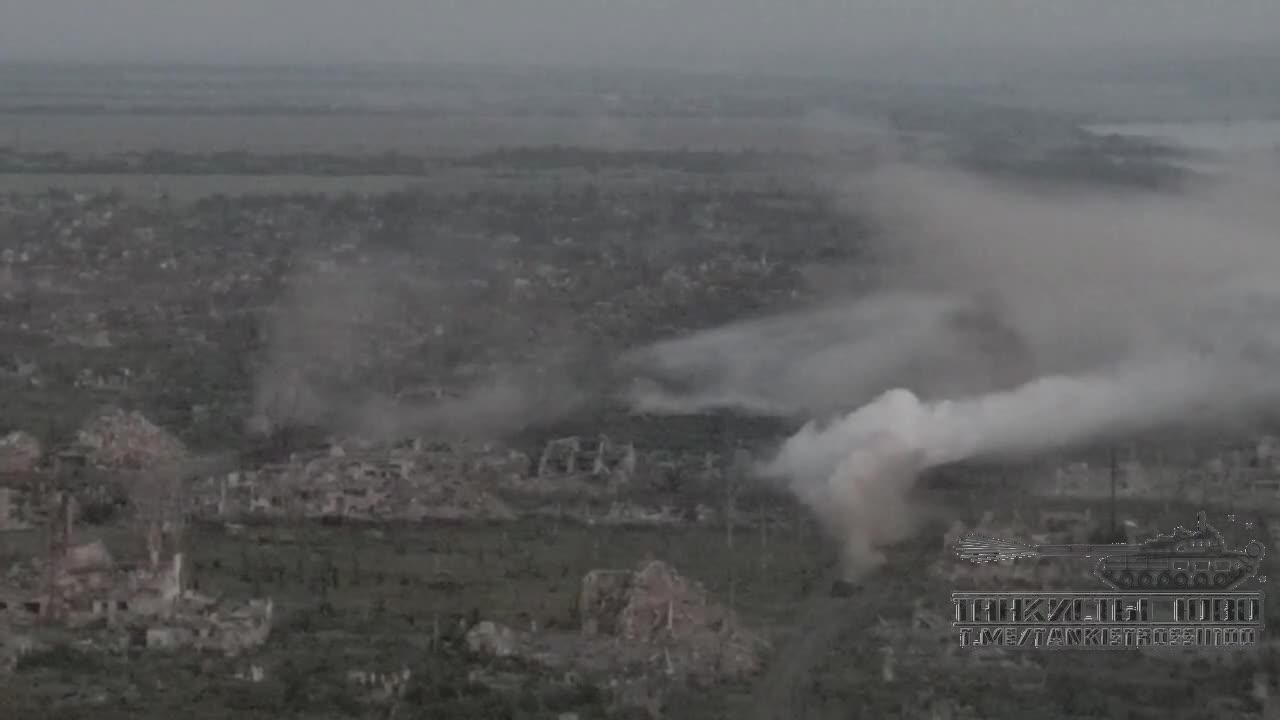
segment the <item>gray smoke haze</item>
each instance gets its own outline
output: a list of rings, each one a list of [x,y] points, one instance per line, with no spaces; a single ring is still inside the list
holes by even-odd
[[[690,412],[725,407],[757,412],[819,416],[852,408],[893,387],[907,387],[927,401],[1012,388],[1041,376],[1097,371],[1134,357],[1190,349],[1253,347],[1270,342],[1272,288],[1280,277],[1280,249],[1271,230],[1280,219],[1280,210],[1266,195],[1275,185],[1275,174],[1250,172],[1180,195],[1021,192],[957,172],[895,166],[840,189],[851,212],[872,216],[881,230],[873,240],[890,286],[858,297],[837,299],[815,309],[740,323],[663,342],[635,351],[629,359],[647,370],[651,382],[633,392],[633,404],[650,412]]]
[[[475,319],[483,305],[465,279],[449,281],[429,264],[398,256],[367,256],[338,263],[308,258],[298,263],[284,293],[265,320],[265,355],[255,378],[250,431],[267,434],[289,426],[312,426],[377,442],[421,435],[497,438],[575,408],[581,397],[570,379],[571,351],[559,350],[515,361],[500,356],[514,336],[496,321],[456,323],[462,312]],[[555,325],[547,321],[541,335],[554,340]],[[442,388],[464,387],[460,395],[446,394]],[[508,320],[526,328],[531,324],[516,318]]]
[[[658,414],[677,414],[724,408],[764,415],[824,414],[864,402],[888,387],[907,385],[931,397],[996,387],[1026,371],[1025,350],[996,317],[984,318],[981,303],[970,298],[932,293],[886,292],[854,301],[840,301],[810,311],[745,322],[657,344],[632,353],[627,359],[657,380],[637,383],[630,396],[636,410]],[[994,355],[993,342],[1005,356]]]
[[[918,472],[969,458],[1028,454],[1169,425],[1248,418],[1280,397],[1280,244],[1273,239],[1280,211],[1267,197],[1277,177],[1244,169],[1183,195],[1031,194],[953,172],[898,166],[841,189],[853,211],[873,213],[884,230],[878,241],[897,281],[892,289],[835,306],[715,330],[645,348],[653,366],[690,384],[637,393],[637,406],[692,411],[751,397],[750,410],[773,409],[837,420],[809,423],[761,471],[784,479],[846,546],[852,571],[878,560],[876,549],[911,531],[905,496]],[[983,352],[979,336],[996,337],[1023,357],[997,374],[976,371],[1004,351]],[[983,322],[957,325],[948,319],[976,297]]]
[[[379,273],[365,269],[345,270],[317,261],[304,258],[288,281],[284,295],[270,311],[264,322],[266,345],[265,359],[254,380],[253,415],[249,422],[254,429],[265,432],[293,424],[320,424],[332,419],[339,382],[357,371],[367,338],[362,336],[391,301],[378,277]]]
[[[461,395],[428,402],[408,400],[381,394],[372,394],[358,405],[345,424],[349,431],[366,439],[386,440],[425,435],[463,439],[485,438],[496,439],[521,430],[537,422],[553,421],[573,411],[592,398],[572,383],[570,368],[549,357],[524,366],[501,371],[475,385]]]
[[[837,67],[844,71],[898,75],[906,65],[926,63],[936,72],[955,71],[946,61],[959,52],[1003,50],[1006,55],[983,66],[996,71],[1043,61],[1048,54],[1077,64],[1104,54],[1164,51],[1175,55],[1252,46],[1271,49],[1280,45],[1280,7],[1268,0],[1241,0],[1213,5],[1187,0],[1080,0],[1076,2],[985,0],[851,0],[839,3],[811,0],[761,0],[745,5],[737,0],[632,1],[548,0],[534,4],[504,0],[382,0],[357,5],[336,0],[232,0],[168,3],[155,0],[43,0],[6,3],[0,33],[0,59],[152,60],[157,61],[413,61],[450,60],[523,64],[540,62],[681,64],[708,67],[742,62]]]
[[[1073,372],[1143,351],[1206,341],[1222,329],[1202,321],[1206,312],[1235,314],[1249,285],[1264,289],[1280,272],[1280,249],[1272,239],[1280,211],[1265,197],[1275,186],[1277,175],[1242,168],[1219,183],[1200,187],[1184,195],[1072,193],[1030,195],[955,173],[898,167],[849,192],[869,205],[888,229],[883,240],[886,252],[893,255],[903,286],[953,294],[989,293],[999,299],[1006,319],[1034,351],[1039,374]]]

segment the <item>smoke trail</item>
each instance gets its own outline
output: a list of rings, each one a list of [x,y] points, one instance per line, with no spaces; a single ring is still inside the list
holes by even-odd
[[[907,537],[913,523],[906,496],[919,473],[930,468],[974,458],[1018,456],[1075,444],[1103,436],[1144,430],[1194,414],[1218,411],[1245,412],[1275,399],[1280,386],[1264,379],[1265,368],[1219,357],[1187,354],[1132,363],[1108,372],[1076,377],[1058,376],[1040,378],[1013,390],[952,401],[923,403],[908,390],[894,389],[826,427],[811,422],[788,440],[761,473],[787,479],[794,494],[817,513],[827,528],[844,544],[851,573],[881,560],[876,548]]]
[[[1242,317],[1246,298],[1231,286],[1247,276],[1271,300],[1280,295],[1280,246],[1273,237],[1280,206],[1267,198],[1274,194],[1276,175],[1246,167],[1182,194],[1031,193],[996,185],[965,173],[893,165],[833,190],[851,214],[872,220],[878,234],[868,240],[884,280],[871,289],[850,268],[846,284],[862,295],[772,318],[748,320],[645,347],[632,356],[654,382],[633,392],[633,404],[650,412],[687,412],[724,407],[814,416],[849,410],[894,387],[907,387],[927,401],[1011,389],[1040,376],[1087,375],[1156,350],[1189,350],[1212,336],[1221,344],[1259,333],[1271,320],[1258,314]],[[1203,320],[1208,308],[1218,317]]]
[[[841,418],[829,424],[810,423],[788,440],[762,472],[783,479],[845,545],[852,568],[876,561],[876,549],[910,531],[907,491],[922,470],[972,458],[1029,454],[1174,425],[1249,422],[1280,394],[1274,371],[1280,364],[1280,245],[1274,237],[1280,206],[1266,198],[1276,188],[1274,171],[1240,167],[1186,193],[1113,195],[1085,192],[1023,192],[960,173],[900,166],[872,174],[841,190],[851,211],[876,218],[878,255],[888,267],[889,286],[856,300],[770,319],[748,321],[651,346],[639,353],[655,384],[634,394],[634,405],[653,411],[690,411],[727,405],[783,415]]]
[[[731,409],[750,414],[779,416],[825,414],[865,402],[890,387],[906,385],[930,397],[1011,387],[1030,377],[1032,362],[1030,351],[1001,319],[1002,307],[985,297],[959,298],[926,293],[888,292],[869,297],[775,317],[743,322],[660,343],[633,352],[625,359],[644,378],[630,390],[630,403],[638,411],[656,414],[684,414],[716,409]]]

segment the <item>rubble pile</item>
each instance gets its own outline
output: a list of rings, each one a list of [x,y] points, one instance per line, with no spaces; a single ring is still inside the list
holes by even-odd
[[[612,496],[629,483],[636,472],[637,454],[633,444],[616,442],[605,436],[590,438],[572,436],[550,440],[534,463],[527,457],[518,472],[507,473],[501,480],[502,490],[528,496],[555,496],[596,498]]]
[[[501,658],[516,656],[522,649],[523,641],[519,634],[510,628],[491,621],[482,621],[475,626],[466,634],[466,641],[469,649],[474,653]]]
[[[637,455],[632,445],[614,442],[605,437],[588,440],[573,437],[550,441],[537,464],[521,451],[493,444],[447,443],[412,439],[391,444],[366,442],[354,437],[333,442],[327,450],[292,455],[287,462],[266,464],[258,467],[199,479],[187,489],[188,511],[195,516],[224,521],[246,516],[312,518],[341,517],[359,521],[481,520],[500,521],[515,520],[521,513],[571,519],[590,525],[671,525],[717,521],[718,513],[710,507],[639,503],[618,497],[636,469]],[[709,459],[698,455],[696,465],[705,471]],[[649,454],[640,457],[640,468],[650,467]],[[740,517],[734,521],[749,525],[752,519]],[[579,506],[569,510],[565,504],[577,501]],[[654,453],[660,460],[670,454]]]
[[[1248,445],[1230,445],[1219,448],[1197,448],[1175,457],[1159,454],[1145,457],[1135,449],[1130,455],[1107,464],[1092,464],[1080,461],[1063,463],[1042,474],[1032,485],[1040,495],[1101,499],[1109,496],[1114,491],[1118,497],[1135,498],[1233,497],[1242,502],[1259,502],[1274,504],[1280,496],[1280,444],[1275,437],[1263,436]]]
[[[620,631],[619,622],[628,600],[627,595],[632,579],[631,571],[615,570],[593,570],[583,577],[578,604],[580,620],[583,633],[587,635],[607,634],[616,635]]]
[[[897,621],[891,622],[877,615],[877,622],[870,632],[871,636],[883,644],[882,651],[893,657],[900,652],[903,656],[936,657],[940,654],[948,656],[956,655],[961,649],[954,642],[950,633],[951,625],[938,610],[929,608],[922,599],[916,599],[908,622]]]
[[[186,448],[182,442],[135,411],[127,412],[117,408],[111,408],[98,415],[81,428],[77,435],[77,443],[85,452],[87,460],[95,466],[111,469],[140,469],[181,460],[186,454]]]
[[[145,644],[148,649],[172,650],[189,647],[199,651],[216,651],[228,657],[236,657],[267,642],[271,631],[274,607],[271,599],[248,601],[244,604],[219,609],[212,600],[185,593],[181,597],[174,614],[162,625],[149,626],[146,631]]]
[[[734,613],[727,608],[712,601],[702,586],[681,576],[669,565],[657,560],[647,563],[632,575],[625,592],[625,602],[617,618],[620,637],[629,641],[663,646],[666,650],[679,652],[695,675],[736,676],[748,675],[760,669],[767,644],[762,637],[741,627]]]
[[[634,446],[630,443],[617,443],[603,435],[596,438],[567,437],[549,441],[539,460],[537,475],[544,478],[563,476],[617,477],[622,481],[635,472],[637,458]]]
[[[102,593],[110,590],[115,575],[116,563],[104,544],[100,540],[68,547],[60,567],[53,576],[53,590],[64,602],[69,604],[73,598],[93,593]]]
[[[637,473],[651,486],[668,490],[684,488],[720,488],[727,474],[741,472],[736,468],[726,466],[726,459],[717,453],[711,452],[696,453],[692,452],[674,453],[664,450],[658,450],[646,454]],[[742,457],[730,459],[734,463],[746,462]]]
[[[13,672],[22,658],[44,647],[29,635],[14,632],[6,623],[0,623],[0,676]]]
[[[620,704],[656,709],[671,688],[692,681],[707,684],[751,675],[762,668],[764,655],[769,646],[762,636],[741,626],[733,612],[711,600],[705,589],[660,561],[648,561],[635,571],[602,569],[592,571],[583,578],[578,601],[581,632],[521,632],[490,621],[478,623],[467,634],[468,647],[475,653],[497,658],[521,658],[542,667],[579,675],[611,690]]]
[[[517,518],[516,512],[501,498],[476,485],[463,482],[453,482],[436,485],[422,498],[414,497],[411,501],[413,508],[410,514],[417,518],[449,520],[476,519],[499,521],[513,520]]]
[[[588,641],[618,639],[626,645],[656,650],[674,660],[679,654],[691,663],[699,663],[718,676],[737,676],[751,673],[760,668],[762,654],[769,647],[763,637],[742,627],[732,611],[711,600],[703,586],[685,578],[662,561],[649,561],[636,571],[612,570],[593,570],[584,577],[578,601],[582,637]],[[486,620],[476,625],[467,635],[472,651],[502,657],[519,654],[538,639]]]
[[[691,488],[721,488],[726,471],[723,458],[718,453],[677,453],[661,449],[639,451],[632,442],[621,442],[602,435],[597,437],[574,436],[556,439],[547,443],[531,473],[525,477],[513,478],[510,490],[538,494],[565,494],[577,497],[611,497],[623,488],[637,486],[666,492]]]
[[[39,440],[29,433],[19,430],[15,430],[0,438],[0,473],[29,473],[35,469],[43,454],[43,449]]]
[[[316,518],[339,517],[362,521],[445,519],[511,520],[517,516],[510,506],[496,494],[492,477],[473,471],[477,467],[500,475],[509,458],[496,452],[475,456],[417,444],[408,447],[386,448],[363,448],[352,444],[334,447],[324,454],[293,458],[288,463],[266,465],[251,471],[238,471],[201,481],[192,488],[189,499],[192,514],[226,520],[248,515]]]
[[[661,506],[654,508],[645,507],[635,503],[615,501],[611,503],[608,511],[601,515],[588,515],[583,518],[588,525],[642,526],[665,525],[675,525],[685,522],[688,518],[683,510],[669,506]]]
[[[30,509],[28,502],[29,493],[25,495],[14,488],[6,487],[0,487],[0,531],[10,531],[30,529],[31,525],[29,521]]]
[[[243,604],[225,604],[183,588],[184,555],[178,551],[146,564],[118,564],[103,541],[72,542],[76,512],[74,499],[64,495],[58,513],[48,518],[51,536],[47,554],[14,564],[0,580],[0,632],[8,633],[17,628],[27,628],[35,637],[52,632],[49,638],[65,642],[67,630],[77,631],[80,646],[116,653],[141,645],[151,649],[174,649],[182,647],[218,651],[231,657],[265,642],[270,632],[273,612],[272,600],[251,600]]]
[[[682,576],[665,562],[648,561],[636,571],[594,570],[584,577],[579,598],[579,611],[583,637],[594,639],[616,638],[633,647],[661,658],[667,673],[695,676],[709,680],[748,675],[760,669],[768,644],[761,636],[743,627],[733,611],[713,601],[701,585]]]
[[[273,602],[269,599],[227,604],[181,588],[181,555],[155,571],[142,569],[126,570],[118,567],[100,541],[69,547],[51,572],[46,563],[33,559],[31,566],[11,569],[0,588],[0,630],[7,632],[24,627],[35,633],[42,628],[65,628],[90,633],[82,638],[86,646],[109,651],[140,645],[151,650],[172,650],[186,648],[235,656],[267,642],[273,619]]]
[[[403,698],[408,688],[412,673],[408,667],[395,671],[382,672],[363,670],[350,670],[346,676],[347,682],[354,687],[364,689],[367,693],[367,699],[374,703],[386,703]]]
[[[470,450],[467,465],[468,474],[482,480],[500,483],[516,481],[526,476],[531,462],[527,455],[514,449],[484,445]]]

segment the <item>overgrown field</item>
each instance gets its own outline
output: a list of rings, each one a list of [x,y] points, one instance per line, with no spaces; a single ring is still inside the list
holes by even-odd
[[[917,605],[946,616],[950,586],[929,572],[941,553],[940,524],[929,522],[913,540],[890,550],[887,565],[861,580],[851,597],[828,596],[834,561],[832,548],[809,522],[784,529],[737,528],[731,544],[724,528],[694,525],[662,528],[593,527],[543,519],[496,524],[471,523],[398,526],[290,524],[191,527],[188,532],[189,584],[203,594],[274,597],[278,618],[267,646],[241,658],[149,651],[124,656],[61,650],[29,656],[5,685],[0,700],[19,717],[171,718],[386,717],[387,707],[366,702],[367,692],[346,681],[349,671],[397,672],[408,667],[413,678],[396,717],[447,718],[555,717],[562,711],[603,718],[608,704],[602,688],[570,683],[514,661],[472,657],[463,639],[467,625],[491,619],[518,629],[573,630],[581,577],[594,568],[631,568],[649,558],[666,560],[740,613],[743,622],[770,634],[776,653],[764,676],[739,686],[697,689],[671,700],[668,717],[912,717],[919,698],[948,696],[973,707],[980,717],[1021,717],[1047,705],[1066,708],[1053,717],[1156,717],[1193,703],[1201,707],[1225,693],[1246,696],[1250,672],[1211,658],[1193,665],[1175,656],[1154,657],[1125,652],[1034,652],[1026,659],[1045,670],[1043,687],[1021,687],[1019,670],[944,657],[949,634],[910,636],[906,631]],[[1118,514],[1157,523],[1193,522],[1195,507],[1126,503]],[[928,500],[947,509],[936,517],[980,517],[984,498],[935,493]],[[42,550],[44,537],[36,532],[5,535],[3,562]],[[125,526],[96,529],[122,558],[136,555],[141,543]],[[470,671],[479,669],[523,679],[501,694],[467,681]],[[1037,509],[1080,509],[1082,502],[1026,499],[1017,508],[1032,523]],[[886,638],[897,635],[894,678],[883,678]],[[234,677],[257,664],[265,678],[258,684]],[[1151,680],[1130,692],[1135,666]],[[1230,534],[1232,526],[1213,509],[1211,519]]]
[[[359,702],[365,693],[344,680],[348,671],[412,672],[413,681],[401,712],[411,717],[543,717],[548,713],[574,710],[595,718],[603,707],[600,692],[587,686],[572,692],[550,677],[548,687],[531,686],[499,699],[466,683],[468,671],[488,661],[469,657],[462,639],[468,624],[486,618],[521,629],[576,628],[575,605],[582,575],[594,568],[633,568],[646,559],[663,559],[706,586],[714,598],[733,605],[748,625],[777,630],[787,626],[793,606],[814,591],[826,559],[812,530],[764,535],[739,532],[730,547],[724,530],[696,526],[658,529],[595,527],[546,521],[408,526],[255,525],[230,533],[217,526],[194,527],[188,535],[190,585],[202,593],[273,597],[278,616],[270,642],[259,652],[236,659],[147,652],[130,658],[74,652],[43,653],[26,659],[6,689],[5,706],[35,713],[57,707],[57,717],[173,717],[177,711],[194,718],[253,717],[360,717],[385,711]],[[5,561],[40,548],[44,540],[37,532],[6,536]],[[137,553],[137,539],[115,526],[104,535],[120,555]],[[233,677],[255,663],[264,669],[265,681],[253,684]],[[714,712],[718,701],[708,697],[706,712]]]

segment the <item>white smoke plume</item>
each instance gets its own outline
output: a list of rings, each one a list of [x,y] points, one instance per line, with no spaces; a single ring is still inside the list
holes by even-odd
[[[826,528],[844,544],[848,572],[855,573],[882,560],[878,548],[909,536],[913,523],[906,498],[917,476],[926,469],[974,458],[1021,456],[1117,434],[1140,431],[1185,415],[1217,416],[1217,412],[1254,410],[1280,397],[1280,382],[1266,378],[1257,369],[1229,360],[1231,366],[1250,376],[1229,378],[1221,358],[1185,355],[1134,363],[1107,373],[1076,377],[1056,376],[1041,378],[1013,390],[961,399],[924,403],[908,390],[896,389],[825,427],[811,422],[786,441],[762,474],[786,479],[798,498],[816,511]]]
[[[829,476],[852,449],[866,446],[871,439],[888,432],[906,448],[918,450],[917,464],[920,470],[985,455],[1018,456],[1086,441],[1100,435],[1137,431],[1174,418],[1180,413],[1211,412],[1216,406],[1245,404],[1254,399],[1235,392],[1244,388],[1225,382],[1215,365],[1216,359],[1187,356],[1134,364],[1106,373],[1078,377],[1054,376],[1040,378],[1013,390],[960,399],[923,403],[912,393],[901,388],[888,391],[872,402],[823,428],[811,422],[786,442],[770,465],[770,471],[794,477]],[[1274,382],[1264,389],[1275,390]]]
[[[1030,361],[1026,349],[995,314],[1000,309],[986,307],[978,300],[935,293],[886,292],[853,302],[841,300],[820,308],[736,324],[653,345],[635,352],[628,358],[646,377],[631,390],[631,404],[639,411],[657,414],[693,413],[711,409],[731,409],[752,414],[778,416],[828,413],[868,400],[888,387],[907,385],[928,396],[997,388],[1025,378]]]
[[[1280,247],[1273,230],[1280,225],[1280,205],[1265,198],[1276,186],[1274,175],[1238,171],[1181,195],[1022,192],[958,173],[898,166],[842,189],[852,211],[873,214],[882,230],[877,244],[895,279],[888,290],[788,317],[746,322],[645,348],[661,390],[648,389],[636,397],[637,407],[692,411],[733,402],[839,420],[809,424],[787,441],[762,472],[783,478],[845,545],[852,570],[878,560],[877,549],[911,531],[906,498],[916,476],[925,469],[970,458],[1029,454],[1166,426],[1246,418],[1280,398],[1280,275]]]

